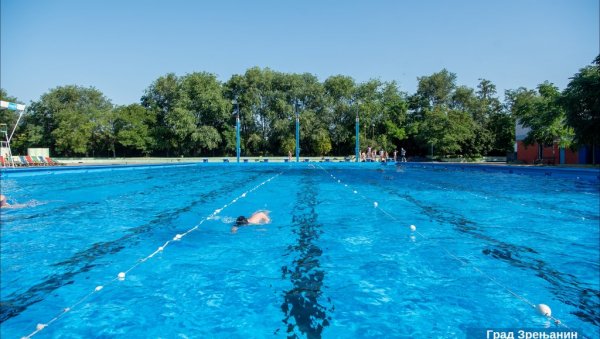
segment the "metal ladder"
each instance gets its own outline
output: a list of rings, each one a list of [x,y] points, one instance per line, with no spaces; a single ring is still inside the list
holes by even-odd
[[[0,124],[0,136],[4,140],[0,140],[0,149],[6,149],[8,153],[4,154],[0,154],[0,155],[5,156],[5,164],[9,164],[11,167],[15,167],[14,163],[10,146],[9,138],[8,133],[8,129],[6,124]]]

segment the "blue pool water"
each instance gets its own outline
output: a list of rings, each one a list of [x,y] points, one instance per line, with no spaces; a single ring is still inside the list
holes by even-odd
[[[480,329],[534,328],[573,329],[590,338],[599,337],[600,316],[599,235],[599,182],[574,176],[536,175],[454,168],[368,164],[205,164],[2,173],[2,193],[26,207],[1,210],[0,337],[17,338],[33,334],[37,324],[50,324],[34,336],[41,338],[120,337],[200,338],[205,337],[340,337],[461,338]],[[271,211],[272,224],[240,228],[236,235],[230,232],[232,219],[262,209]],[[536,313],[529,303],[550,305],[554,317],[569,327],[556,326],[552,320]],[[140,262],[177,235],[184,235],[144,262]],[[123,281],[116,279],[118,273],[130,270]]]

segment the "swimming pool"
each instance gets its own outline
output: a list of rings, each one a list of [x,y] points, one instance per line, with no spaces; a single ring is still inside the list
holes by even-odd
[[[466,337],[472,330],[518,328],[565,328],[536,313],[529,303],[550,305],[553,317],[590,338],[599,335],[599,182],[563,176],[521,174],[407,165],[299,163],[295,164],[196,164],[172,166],[109,167],[70,170],[3,173],[2,193],[29,207],[1,211],[1,335],[5,339],[33,334],[37,337],[248,337]],[[233,218],[262,209],[271,210],[271,225],[243,227],[235,234],[229,232]],[[35,334],[37,324],[50,324]],[[123,281],[116,278],[120,272],[127,273]]]

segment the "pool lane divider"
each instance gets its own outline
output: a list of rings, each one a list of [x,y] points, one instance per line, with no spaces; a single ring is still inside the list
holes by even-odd
[[[280,172],[241,194],[230,201],[230,202],[215,210],[208,216],[204,218],[194,226],[183,233],[176,234],[172,239],[168,240],[162,245],[158,247],[155,251],[143,258],[138,260],[136,263],[127,269],[118,273],[115,277],[103,285],[98,285],[90,292],[70,306],[65,308],[55,316],[55,317],[44,323],[38,323],[36,326],[36,330],[26,336],[23,336],[22,339],[31,338],[56,321],[90,297],[102,291],[105,287],[110,285],[117,281],[124,281],[128,273],[130,272],[143,263],[154,257],[157,254],[162,252],[173,242],[181,241],[184,237],[197,230],[205,221],[213,219],[222,211],[235,203],[240,199],[244,198],[249,194],[271,181],[283,173],[284,172]]]
[[[571,328],[552,315],[550,307],[545,304],[535,304],[530,301],[499,282],[493,277],[472,264],[460,258],[448,250],[444,246],[440,246],[447,255],[465,266],[469,266],[496,285],[502,288],[509,294],[527,304],[536,310],[540,314],[545,316],[549,319],[553,321],[555,325],[559,325],[571,330]],[[394,221],[401,224],[400,220],[379,206],[379,203],[367,197],[339,179],[320,165],[314,165],[310,164],[309,167],[318,168],[328,174],[333,181],[352,191],[352,193],[360,197]],[[429,240],[429,238],[417,230],[416,225],[410,225],[409,228],[411,232],[417,234],[424,239]],[[415,240],[414,235],[410,235],[411,240]]]

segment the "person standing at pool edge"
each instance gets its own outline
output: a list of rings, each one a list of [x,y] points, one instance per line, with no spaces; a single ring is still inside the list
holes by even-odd
[[[406,152],[404,148],[401,148],[401,162],[406,162]]]
[[[231,233],[236,233],[239,227],[249,225],[253,225],[268,224],[271,220],[268,214],[271,213],[268,211],[257,211],[248,218],[244,216],[239,216],[236,220],[235,225],[231,229]]]

